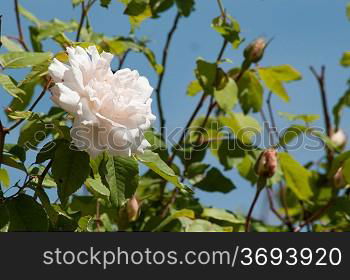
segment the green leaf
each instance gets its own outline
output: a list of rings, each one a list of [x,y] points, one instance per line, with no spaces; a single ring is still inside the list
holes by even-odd
[[[21,99],[20,97],[21,95],[25,95],[25,92],[16,85],[18,85],[16,81],[11,77],[3,74],[0,74],[0,84],[4,89],[4,90],[12,96],[16,98]]]
[[[110,192],[108,188],[105,186],[103,184],[100,180],[96,179],[88,178],[85,182],[85,184],[89,191],[91,191],[95,196],[105,198],[103,197],[108,197],[110,196]]]
[[[241,39],[239,35],[240,33],[240,26],[238,22],[233,18],[231,16],[227,15],[225,19],[222,18],[222,16],[217,17],[213,19],[211,26],[214,30],[220,34],[224,39],[231,43],[234,48],[237,48],[241,42]]]
[[[47,231],[49,223],[48,222],[48,218],[42,206],[31,197],[27,195],[19,195],[18,197],[8,200],[5,204],[8,210],[10,217],[10,224],[9,231]]]
[[[320,119],[320,116],[317,114],[293,114],[285,112],[278,112],[279,115],[284,118],[290,121],[302,120],[303,121],[306,123],[311,123],[316,121]]]
[[[8,153],[15,156],[16,157],[22,162],[25,162],[26,158],[26,151],[21,146],[14,144],[5,144],[4,147],[4,152]]]
[[[229,80],[224,88],[219,90],[217,89],[214,90],[214,96],[220,108],[227,113],[230,113],[234,106],[237,104],[238,100],[237,95],[238,89],[236,84],[234,80],[230,78],[229,79]]]
[[[126,9],[124,10],[124,14],[131,16],[137,16],[141,14],[146,10],[147,6],[147,0],[131,0],[127,5]]]
[[[195,212],[189,209],[182,209],[178,211],[176,211],[169,216],[160,223],[156,228],[151,231],[155,232],[158,231],[163,228],[167,225],[172,221],[178,219],[182,217],[186,217],[192,219],[196,218],[195,217]]]
[[[12,155],[4,154],[3,157],[3,164],[4,164],[11,167],[25,172],[26,174],[27,172],[26,168],[23,163],[17,157]]]
[[[190,82],[187,88],[187,95],[191,96],[195,96],[196,95],[200,92],[203,91],[203,90],[199,82],[197,81],[199,80],[194,80]]]
[[[18,111],[23,111],[28,107],[30,102],[32,99],[34,92],[35,86],[37,85],[37,81],[33,81],[35,82],[29,82],[25,84],[20,86],[20,89],[23,90],[24,94],[19,95],[19,98],[13,98],[11,102],[8,106],[9,110],[7,110],[7,113]],[[18,87],[21,83],[21,81],[18,85]]]
[[[260,125],[259,125],[258,121],[251,117],[252,116],[247,116],[242,113],[232,113],[227,116],[223,116],[219,117],[219,120],[226,126],[231,129],[237,139],[241,141],[243,144],[247,144],[251,143],[251,141],[252,137],[261,131]]]
[[[194,8],[194,0],[175,0],[178,10],[182,16],[188,17]]]
[[[349,21],[350,19],[350,3],[348,3],[346,7],[346,15]]]
[[[56,19],[53,20],[48,22],[42,22],[39,28],[38,29],[38,34],[36,35],[36,39],[37,41],[41,41],[48,38],[52,38],[59,35],[64,32],[72,32],[77,30],[78,28],[78,24],[76,21],[72,20],[68,22],[64,22],[60,20]]]
[[[345,161],[343,167],[343,174],[345,179],[348,184],[350,184],[350,159],[349,159]]]
[[[50,159],[54,159],[56,150],[59,145],[66,145],[70,144],[66,141],[61,139],[57,139],[49,142],[45,144],[41,150],[37,153],[35,162],[36,164],[40,164]]]
[[[158,17],[158,14],[164,12],[169,9],[171,8],[175,1],[176,0],[150,0],[150,5],[153,17]]]
[[[311,172],[305,168],[298,162],[288,153],[278,153],[278,157],[284,177],[286,182],[286,186],[301,200],[309,200],[313,193],[310,184]]]
[[[299,80],[302,78],[301,74],[289,65],[282,65],[280,66],[269,67],[263,68],[258,68],[258,72],[260,77],[264,83],[267,88],[278,96],[284,101],[289,102],[290,99],[283,85],[283,82],[289,82]]]
[[[110,4],[111,0],[100,0],[100,5],[105,8],[108,8],[109,4]]]
[[[309,129],[305,126],[299,125],[292,125],[284,131],[282,135],[280,136],[279,145],[283,147],[292,141],[297,137],[303,133],[304,133]]]
[[[10,178],[6,169],[1,168],[0,171],[0,184],[4,185],[5,187],[9,187],[10,183]]]
[[[27,19],[33,23],[37,26],[40,26],[42,22],[31,13],[23,7],[24,6],[19,5],[19,12]]]
[[[350,90],[347,90],[343,96],[342,96],[334,107],[333,110],[334,119],[336,130],[340,127],[339,126],[341,118],[342,113],[345,107],[350,107]]]
[[[195,71],[196,76],[201,86],[205,92],[205,93],[210,94],[212,93],[216,80],[217,67],[216,63],[210,63],[200,58],[196,61],[197,67]]]
[[[36,120],[26,122],[21,128],[20,133],[18,140],[18,145],[25,147],[27,149],[35,149],[37,145],[41,142],[48,136],[48,132],[44,122],[43,124],[43,122]]]
[[[10,39],[6,36],[1,36],[1,39],[0,39],[4,47],[11,52],[22,52],[24,51],[23,47],[16,42]]]
[[[10,218],[8,210],[5,204],[1,203],[3,204],[0,204],[0,233],[3,232],[7,232],[9,228],[10,224]]]
[[[106,170],[104,173],[106,182],[107,182],[110,192],[110,199],[112,203],[115,207],[119,208],[125,203],[126,199],[131,198],[135,192],[138,185],[139,175],[138,165],[137,161],[132,158],[117,156],[108,156],[106,164]]]
[[[350,65],[350,51],[346,51],[348,52],[344,52],[342,57],[340,61],[340,64],[345,67],[349,67]]]
[[[253,158],[251,155],[247,154],[243,159],[237,166],[237,169],[240,175],[241,176],[253,184],[254,184],[257,182],[258,178],[256,174],[254,169],[256,161],[256,158]]]
[[[238,89],[238,96],[240,104],[244,114],[248,114],[250,111],[257,112],[261,110],[263,103],[263,94],[264,90],[257,77],[255,73],[251,71],[246,71],[237,83]],[[240,69],[234,69],[229,72],[229,74],[232,78],[236,76],[240,71]]]
[[[163,178],[171,183],[177,187],[182,191],[186,191],[192,193],[191,189],[181,183],[178,177],[172,169],[160,158],[158,154],[153,152],[149,150],[146,150],[143,155],[138,155],[137,158],[139,161],[148,167]]]
[[[193,222],[186,226],[185,231],[188,232],[232,232],[232,227],[222,227],[218,225],[208,222],[210,221],[199,219],[197,219],[193,221]]]
[[[55,181],[58,187],[58,195],[63,205],[67,205],[66,204],[70,195],[74,193],[81,187],[88,176],[90,172],[89,155],[85,152],[73,150],[68,144],[64,145],[59,145],[55,152],[55,156],[52,165],[52,173]]]
[[[83,0],[72,0],[72,4],[74,8],[75,7],[79,5],[85,1]]]
[[[206,174],[206,176],[199,182],[194,185],[196,187],[202,190],[210,192],[218,192],[227,193],[235,189],[235,185],[233,184],[231,180],[226,177],[216,168],[211,168]]]
[[[40,64],[48,60],[52,57],[52,54],[47,52],[46,53],[30,52],[8,52],[10,53],[0,54],[0,64],[1,64],[3,68],[19,68],[32,67],[36,65]]]
[[[228,212],[227,210],[218,208],[204,208],[202,215],[202,217],[207,218],[212,218],[218,220],[229,222],[235,224],[240,224],[244,223],[244,220],[240,219],[233,214]]]
[[[242,161],[245,156],[246,152],[249,148],[250,147],[247,147],[242,143],[235,139],[224,139],[226,140],[222,140],[220,144],[217,152],[217,156],[219,160],[220,163],[224,166],[225,170],[229,170],[236,167]]]

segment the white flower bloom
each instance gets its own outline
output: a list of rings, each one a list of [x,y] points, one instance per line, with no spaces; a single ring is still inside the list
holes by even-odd
[[[122,69],[113,74],[110,65],[113,55],[105,52],[99,54],[95,46],[91,46],[86,50],[80,47],[67,47],[69,62],[68,66],[55,59],[49,67],[49,72],[56,85],[51,89],[53,102],[75,117],[71,134],[75,144],[79,149],[87,151],[93,158],[105,150],[114,155],[125,155],[129,156],[134,153],[143,153],[144,149],[150,146],[149,142],[143,137],[143,131],[149,128],[155,117],[151,111],[151,94],[153,90],[146,77],[140,76],[136,70]]]

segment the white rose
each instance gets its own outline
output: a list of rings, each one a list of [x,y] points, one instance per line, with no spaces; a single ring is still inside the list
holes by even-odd
[[[134,153],[143,153],[144,149],[150,146],[149,142],[143,137],[143,131],[149,128],[155,117],[151,111],[151,96],[153,89],[146,78],[139,75],[136,70],[122,69],[113,74],[110,65],[113,55],[105,52],[99,54],[95,46],[91,46],[86,50],[80,47],[67,47],[69,62],[68,66],[55,59],[49,67],[49,72],[56,85],[51,89],[53,102],[75,117],[71,133],[74,143],[79,149],[86,150],[93,158],[104,151],[108,151],[111,155],[125,155],[129,156]]]

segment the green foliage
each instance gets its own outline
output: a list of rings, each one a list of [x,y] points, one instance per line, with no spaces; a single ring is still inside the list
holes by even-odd
[[[89,158],[88,154],[84,152],[78,151],[73,150],[68,143],[63,143],[58,146],[55,152],[54,159],[52,166],[52,171],[54,179],[58,187],[57,189],[59,198],[60,198],[62,204],[66,205],[70,196],[78,190],[82,185],[90,173]]]
[[[47,216],[42,206],[31,197],[27,195],[21,195],[17,197],[7,201],[5,205],[9,214],[10,221],[8,231],[47,231],[49,224]]]
[[[122,157],[118,157],[108,156],[106,163],[104,174],[104,178],[107,184],[110,191],[110,199],[112,203],[115,207],[119,208],[125,203],[126,199],[131,198],[135,192],[138,185],[139,176],[138,165],[136,160]]]
[[[258,68],[258,72],[260,77],[263,81],[266,87],[272,92],[278,96],[284,101],[288,102],[290,99],[282,83],[289,82],[299,80],[302,78],[301,74],[289,65],[282,65],[280,66],[266,67],[262,68]]]
[[[21,68],[32,67],[36,65],[40,64],[50,59],[52,55],[48,52],[46,53],[24,52],[9,52],[11,53],[0,54],[0,63],[3,68]]]
[[[202,190],[210,192],[218,192],[227,193],[231,191],[235,188],[235,186],[231,181],[231,180],[226,177],[216,168],[212,168],[205,174],[204,178],[194,185],[196,187]]]
[[[301,200],[308,200],[312,196],[312,192],[310,184],[311,175],[310,171],[306,169],[290,155],[286,153],[279,153],[279,159],[281,166],[286,182],[286,186],[291,189],[292,192]]]

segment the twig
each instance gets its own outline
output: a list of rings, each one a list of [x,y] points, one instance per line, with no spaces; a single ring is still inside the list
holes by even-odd
[[[164,77],[166,70],[167,59],[169,50],[169,47],[173,36],[178,24],[179,18],[180,20],[181,14],[177,13],[174,20],[173,24],[167,36],[166,42],[164,48],[163,47],[162,64],[162,72],[160,73],[156,89],[155,90],[156,94],[157,106],[159,113],[161,135],[161,137],[164,137],[165,121],[163,109],[162,107],[161,90],[162,85]]]
[[[89,1],[87,5],[85,7],[85,1],[82,2],[82,11],[81,15],[77,32],[76,38],[76,42],[79,42],[82,28],[86,17],[87,17],[88,12],[92,6],[93,6],[96,1],[97,0],[91,0],[93,1]]]
[[[249,232],[250,230],[251,219],[253,211],[255,207],[256,203],[263,188],[258,186],[257,185],[257,189],[254,197],[248,212],[246,219],[245,228],[245,232]]]
[[[0,15],[0,48],[2,45],[1,37],[2,25],[2,15]]]
[[[0,168],[3,161],[3,155],[4,145],[5,143],[6,131],[5,131],[1,121],[0,119]]]
[[[285,219],[289,228],[290,228],[292,232],[294,230],[293,228],[291,219],[289,214],[288,207],[286,199],[286,191],[285,187],[281,184],[280,185],[280,197],[281,203],[283,207],[285,214]]]
[[[320,89],[323,111],[327,136],[330,137],[332,136],[333,132],[330,116],[328,108],[327,96],[325,86],[325,66],[323,66],[322,65],[320,74],[318,74],[314,67],[310,66],[310,69],[312,73],[315,77],[318,83]],[[326,147],[328,162],[330,163],[333,159],[333,151]]]
[[[29,51],[29,49],[25,43],[23,34],[22,29],[20,17],[19,8],[18,0],[14,0],[15,10],[16,18],[18,33],[19,37],[18,40],[23,47],[26,51]]]
[[[51,167],[53,162],[53,160],[50,160],[49,162],[39,177],[37,188],[42,188],[42,186],[43,182]]]
[[[42,99],[50,85],[52,80],[50,79],[49,79],[44,87],[42,91],[38,97],[32,105],[28,110],[29,111],[33,111],[33,110],[39,102]],[[5,128],[5,130],[7,133],[14,129],[22,123],[25,119],[20,119],[13,124],[13,125],[8,128]]]
[[[270,210],[275,214],[277,218],[287,226],[292,233],[294,230],[292,223],[290,222],[286,219],[275,209],[274,205],[272,192],[271,188],[266,188],[267,193],[269,202]]]
[[[123,67],[125,60],[127,56],[130,51],[130,49],[126,50],[122,56],[119,61],[118,69],[116,70],[119,70]]]
[[[295,228],[294,232],[299,232],[301,231],[303,227],[316,220],[323,215],[325,211],[326,211],[331,207],[333,203],[333,199],[331,199],[325,206],[319,209],[312,215],[305,220],[299,227]]]

